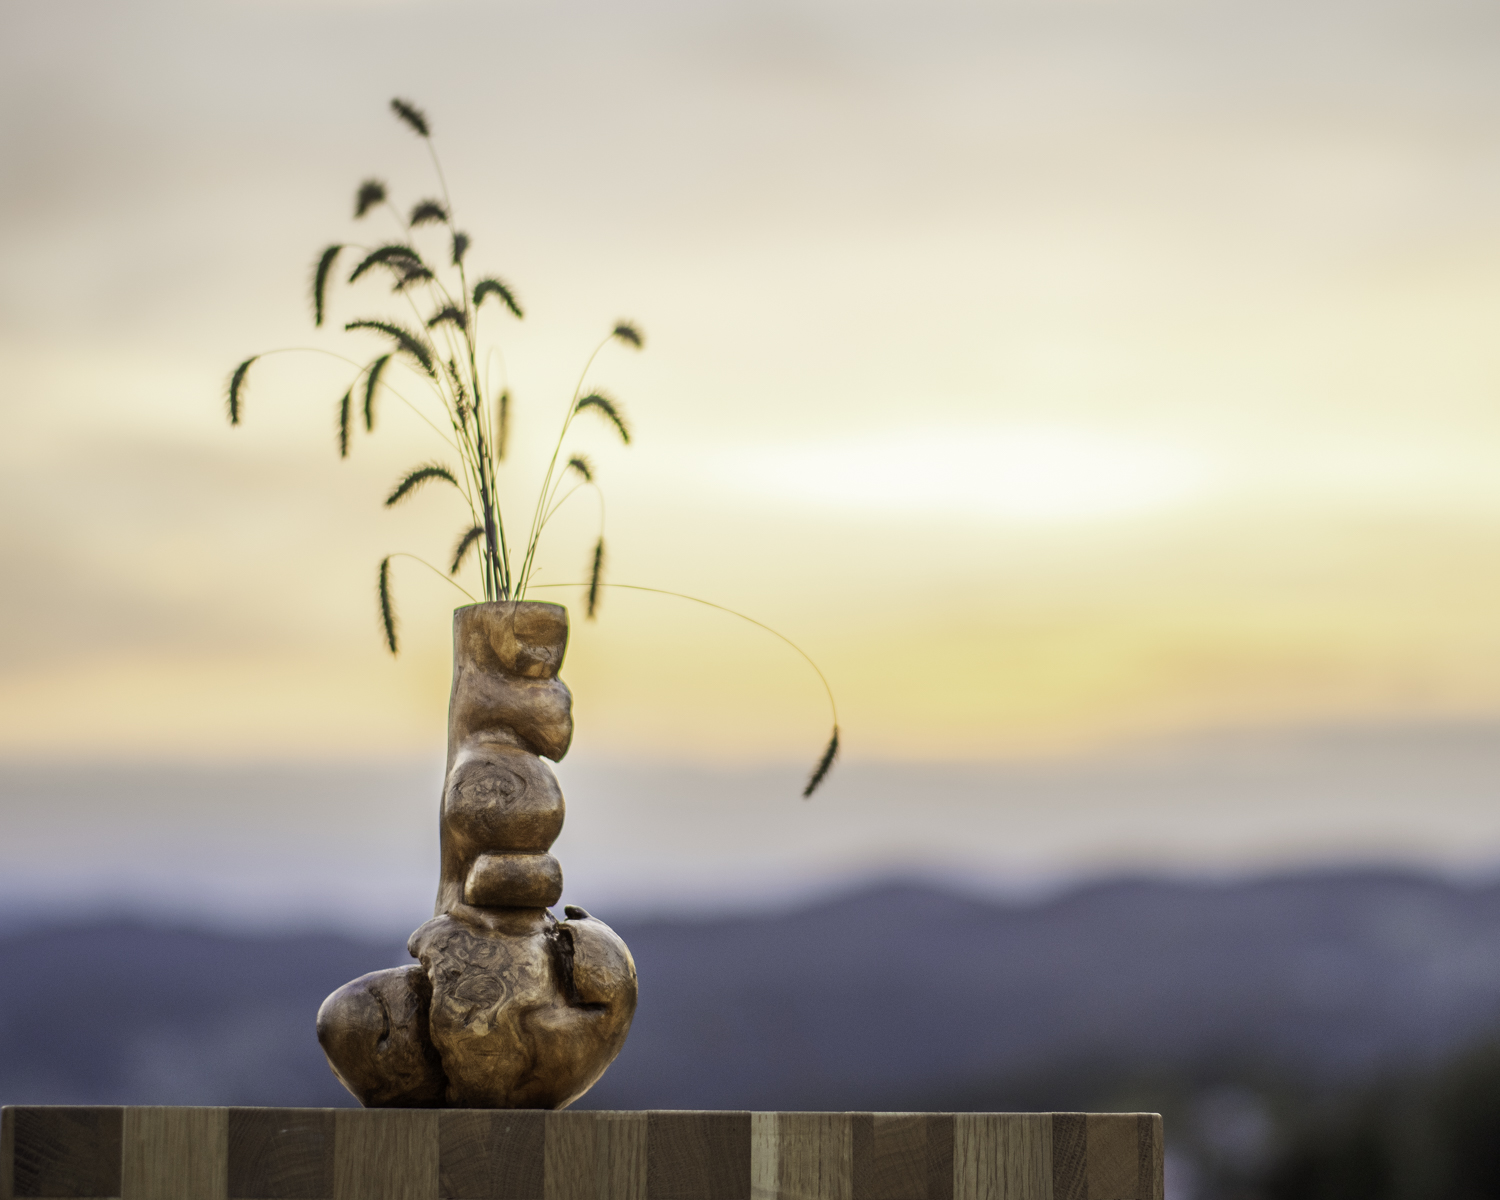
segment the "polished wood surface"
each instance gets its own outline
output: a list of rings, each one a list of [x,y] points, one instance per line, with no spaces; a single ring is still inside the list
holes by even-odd
[[[131,1107],[123,1110],[121,1139],[120,1200],[226,1200],[228,1175],[228,1109],[193,1107]]]
[[[450,700],[448,762],[440,819],[441,871],[434,917],[412,934],[407,949],[421,965],[374,972],[350,982],[327,998],[317,1016],[318,1035],[336,1076],[365,1107],[562,1108],[586,1092],[621,1051],[638,999],[635,965],[622,939],[582,908],[569,905],[561,922],[547,911],[563,894],[563,869],[547,851],[562,829],[566,803],[546,758],[561,759],[572,739],[571,694],[558,676],[566,647],[569,618],[561,605],[530,602],[493,602],[462,607],[454,613],[454,674]]]
[[[268,1109],[230,1108],[227,1127],[227,1194],[254,1197],[332,1197],[334,1190],[334,1147],[339,1109]]]
[[[932,1114],[687,1112],[571,1112],[527,1110],[143,1108],[9,1107],[0,1114],[0,1200],[909,1200],[1163,1200],[1162,1124],[1155,1114]]]

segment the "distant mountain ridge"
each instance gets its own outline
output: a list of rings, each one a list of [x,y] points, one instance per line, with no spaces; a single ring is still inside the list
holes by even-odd
[[[584,1102],[588,1107],[897,1109],[1064,1103],[1104,1075],[1256,1072],[1325,1087],[1432,1060],[1500,1029],[1500,885],[1471,886],[1397,871],[1296,874],[1237,883],[1123,880],[1085,887],[1043,903],[1006,905],[914,886],[884,885],[786,914],[616,923],[635,953],[641,976],[641,1008],[624,1054]],[[313,1014],[324,995],[353,976],[406,960],[401,939],[366,941],[331,935],[257,936],[103,923],[14,933],[0,939],[0,1101],[7,1103],[180,1103],[326,1105],[350,1102],[329,1074],[313,1034]]]

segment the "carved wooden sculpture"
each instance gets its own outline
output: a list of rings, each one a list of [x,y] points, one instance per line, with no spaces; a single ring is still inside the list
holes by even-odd
[[[586,1092],[617,1056],[628,1032],[638,997],[634,963],[624,942],[606,925],[571,905],[560,923],[547,910],[563,892],[560,864],[547,852],[561,829],[566,807],[555,777],[541,756],[560,761],[572,740],[571,694],[557,676],[567,644],[567,611],[554,604],[498,601],[459,608],[454,615],[454,672],[450,706],[448,756],[441,817],[441,876],[434,918],[413,932],[407,947],[421,965],[375,972],[354,980],[329,996],[318,1013],[318,1037],[338,1078],[366,1107],[562,1108]]]

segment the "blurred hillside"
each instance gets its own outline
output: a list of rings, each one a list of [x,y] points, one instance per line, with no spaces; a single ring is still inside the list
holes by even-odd
[[[1230,1195],[1223,1180],[1260,1178],[1296,1147],[1303,1123],[1327,1119],[1342,1096],[1432,1068],[1500,1028],[1500,885],[1472,887],[1406,873],[1298,874],[1234,884],[1125,880],[1085,888],[1042,904],[1005,905],[917,887],[886,886],[781,915],[618,923],[640,965],[642,1005],[625,1052],[584,1103],[591,1107],[909,1110],[1155,1108],[1168,1114],[1179,1195]],[[116,923],[17,931],[0,941],[9,969],[0,979],[0,1099],[7,1103],[197,1103],[327,1105],[350,1102],[328,1073],[313,1034],[313,1014],[324,995],[356,974],[404,961],[402,941],[313,935],[254,936]]]
[[[1088,753],[965,762],[843,760],[811,805],[797,799],[823,728],[809,726],[808,758],[754,765],[616,759],[580,747],[556,768],[569,805],[567,823],[553,850],[566,869],[564,901],[614,917],[729,915],[788,908],[884,879],[918,881],[951,891],[1036,900],[1090,880],[1132,877],[1269,877],[1302,870],[1355,869],[1377,864],[1445,877],[1482,877],[1500,857],[1500,722],[1452,720],[1254,728],[1100,747]],[[444,762],[439,747],[431,756],[407,760],[139,763],[112,759],[0,762],[0,934],[44,923],[90,923],[102,912],[168,925],[186,911],[200,927],[402,936],[432,904]]]

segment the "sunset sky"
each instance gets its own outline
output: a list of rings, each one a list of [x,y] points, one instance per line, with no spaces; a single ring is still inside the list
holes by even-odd
[[[403,656],[381,650],[374,597],[375,564],[396,549],[443,561],[463,518],[437,491],[390,512],[380,502],[401,471],[442,451],[394,402],[340,462],[333,414],[351,373],[331,360],[287,354],[256,365],[241,429],[224,421],[223,381],[247,354],[293,344],[372,352],[341,324],[381,303],[380,290],[336,290],[330,330],[311,329],[306,279],[323,244],[376,236],[349,220],[359,180],[381,175],[404,206],[436,190],[423,146],[385,108],[394,93],[426,108],[474,263],[514,284],[528,317],[497,328],[517,403],[508,503],[523,523],[555,423],[594,343],[621,316],[645,330],[646,352],[607,351],[590,378],[623,402],[637,436],[627,449],[596,426],[576,441],[596,462],[608,502],[609,578],[698,595],[775,626],[819,661],[836,691],[851,765],[1047,761],[1226,731],[1500,721],[1500,9],[1463,0],[1007,0],[1003,3],[411,3],[395,0],[192,4],[10,6],[0,21],[0,91],[4,96],[0,316],[0,761],[107,764],[408,763],[441,755],[454,592],[409,562],[397,566]],[[763,772],[791,790],[827,735],[818,681],[790,651],[754,628],[678,600],[614,591],[588,624],[575,589],[534,593],[573,607],[568,680],[586,762]],[[596,519],[585,503],[552,530],[543,579],[582,578]]]

